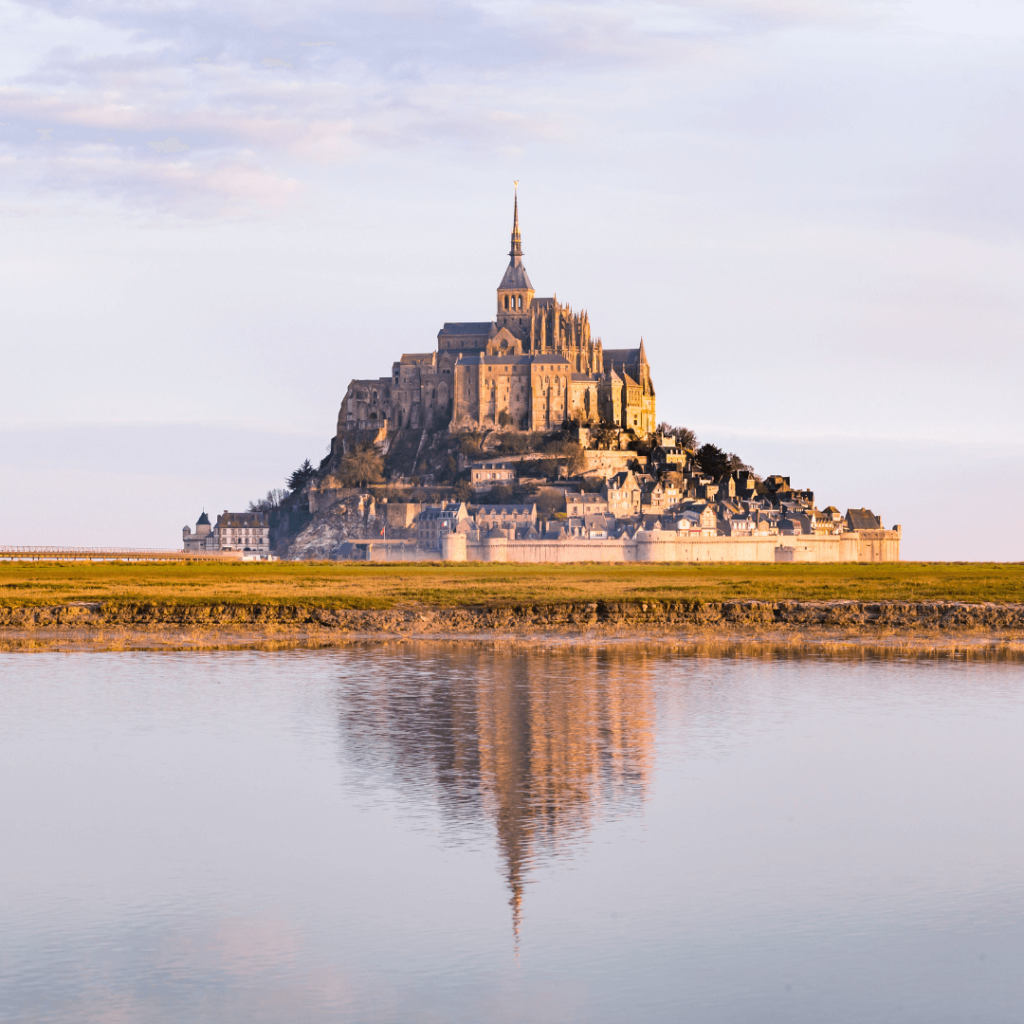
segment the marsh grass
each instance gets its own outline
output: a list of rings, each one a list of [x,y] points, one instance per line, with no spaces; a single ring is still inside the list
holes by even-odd
[[[904,563],[814,565],[732,564],[579,564],[559,566],[468,563],[334,563],[328,562],[230,563],[86,563],[0,562],[0,606],[57,605],[73,602],[170,605],[280,605],[371,610],[417,603],[434,607],[492,607],[558,604],[568,602],[765,600],[942,601],[1024,603],[1024,563]]]

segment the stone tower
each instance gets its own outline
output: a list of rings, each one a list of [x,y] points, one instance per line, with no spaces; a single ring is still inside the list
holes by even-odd
[[[511,237],[510,262],[497,289],[497,312],[496,321],[498,328],[507,327],[520,337],[528,333],[531,316],[530,311],[535,293],[522,259],[523,253],[518,218],[518,200],[516,195],[514,202],[514,217]]]

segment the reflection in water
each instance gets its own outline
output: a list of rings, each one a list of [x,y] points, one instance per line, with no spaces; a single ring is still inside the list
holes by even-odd
[[[567,653],[530,649],[519,652],[454,647],[442,651],[424,646],[409,653],[389,655],[388,671],[377,677],[344,680],[340,714],[348,756],[378,779],[382,770],[391,774],[420,800],[427,789],[461,831],[486,821],[493,826],[506,867],[514,929],[518,940],[525,880],[531,866],[585,838],[599,817],[640,807],[652,763],[654,707],[650,677],[654,659],[637,650],[590,650]]]

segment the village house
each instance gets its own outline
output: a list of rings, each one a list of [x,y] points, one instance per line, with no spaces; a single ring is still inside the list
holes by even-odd
[[[588,514],[605,513],[609,512],[607,499],[603,494],[567,491],[565,494],[566,512],[568,516],[583,516]]]
[[[645,511],[666,511],[679,503],[682,497],[678,488],[664,481],[658,481],[651,486],[643,490],[641,497],[642,506]]]
[[[608,511],[621,518],[639,514],[641,507],[642,490],[635,473],[630,469],[605,481],[601,492],[607,503]]]
[[[416,540],[419,547],[428,550],[440,549],[440,537],[446,533],[455,532],[458,525],[469,518],[467,506],[463,503],[449,503],[442,507],[426,507],[419,515],[416,522],[417,532]]]
[[[218,551],[217,535],[214,531],[207,514],[204,509],[196,524],[196,529],[194,534],[189,526],[185,526],[182,531],[184,552]]]
[[[223,514],[218,516],[215,528],[218,538],[218,546],[220,551],[240,551],[266,555],[270,554],[270,530],[267,514],[263,512],[230,513],[225,510]]]
[[[197,521],[195,533],[187,526],[183,528],[183,547],[186,552],[240,552],[251,557],[270,558],[270,529],[267,515],[263,512],[230,513],[226,510],[218,518],[213,526],[204,510]]]
[[[486,462],[471,466],[471,485],[475,491],[485,491],[500,486],[513,486],[516,481],[516,471],[509,462]]]
[[[479,506],[472,518],[477,528],[482,530],[496,527],[506,530],[535,525],[537,521],[537,508],[536,504],[485,505]]]
[[[694,536],[718,536],[718,517],[714,506],[696,504],[681,512],[679,529],[683,528],[681,523],[686,522],[686,531]]]

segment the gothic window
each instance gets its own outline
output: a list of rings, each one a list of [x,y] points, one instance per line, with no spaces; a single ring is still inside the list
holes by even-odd
[[[509,297],[506,295],[504,298],[504,306],[505,310],[509,310]]]
[[[522,296],[519,296],[517,300],[518,309],[521,310],[523,307],[523,301]]]

